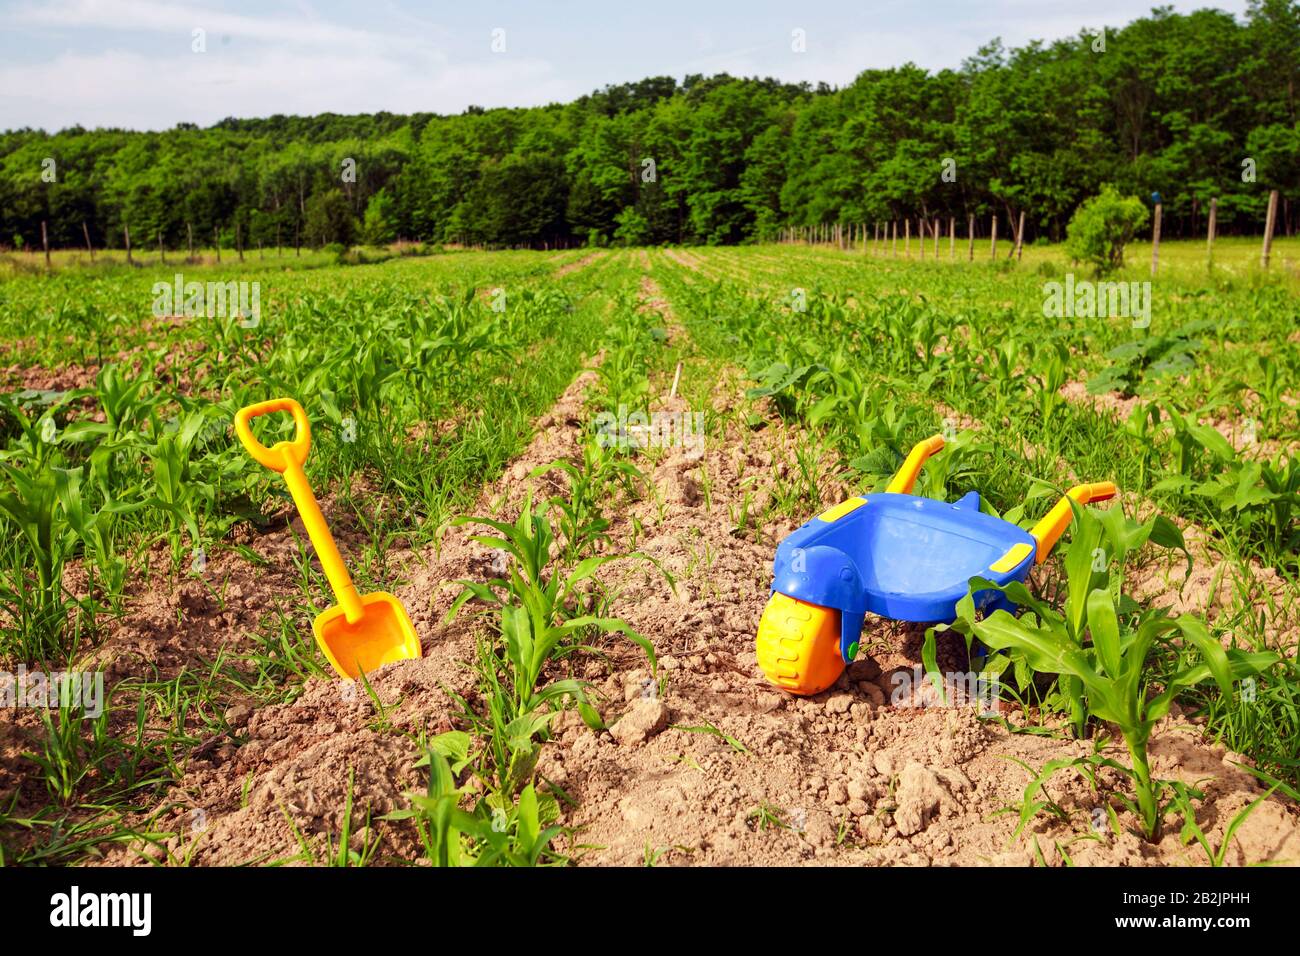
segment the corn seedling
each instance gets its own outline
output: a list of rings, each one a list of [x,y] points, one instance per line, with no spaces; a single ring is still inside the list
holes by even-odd
[[[1122,625],[1112,594],[1103,588],[1092,589],[1083,603],[1081,626],[1072,634],[1065,617],[1042,604],[1019,581],[1002,588],[978,577],[971,582],[972,593],[961,601],[953,628],[973,635],[995,650],[1017,650],[1035,672],[1071,678],[1072,693],[1094,718],[1116,724],[1129,748],[1137,805],[1127,804],[1138,816],[1144,836],[1154,839],[1160,825],[1159,783],[1151,777],[1146,748],[1153,725],[1167,714],[1174,698],[1182,689],[1213,679],[1225,696],[1232,696],[1234,681],[1260,673],[1281,659],[1276,653],[1225,650],[1199,619],[1187,614],[1172,620],[1160,610],[1125,616],[1134,622]],[[1146,670],[1148,658],[1159,642],[1173,632],[1200,651],[1202,662],[1188,665],[1169,675],[1155,675]],[[1026,611],[1018,618],[1001,609],[978,621],[972,594],[987,588],[999,589]],[[1092,643],[1083,646],[1076,638],[1086,628]],[[1153,681],[1163,687],[1152,697]]]

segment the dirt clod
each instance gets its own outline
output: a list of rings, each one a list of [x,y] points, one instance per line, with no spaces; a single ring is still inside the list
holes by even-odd
[[[611,736],[622,746],[638,746],[667,727],[669,719],[668,709],[663,701],[653,698],[638,698],[624,715],[609,728]]]

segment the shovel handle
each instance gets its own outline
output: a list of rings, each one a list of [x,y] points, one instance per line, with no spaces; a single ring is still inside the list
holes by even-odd
[[[363,606],[305,474],[303,467],[310,447],[310,425],[305,411],[297,401],[291,398],[277,398],[241,408],[235,418],[236,433],[250,456],[266,467],[283,475],[324,572],[348,622],[355,623],[364,616]],[[291,412],[297,431],[292,441],[280,441],[268,449],[253,436],[250,425],[251,418],[275,412]]]
[[[268,400],[241,408],[235,415],[235,431],[241,442],[252,458],[265,467],[283,474],[292,460],[300,469],[304,465],[310,446],[310,425],[305,411],[295,399],[285,397]],[[253,434],[250,419],[276,412],[290,412],[295,422],[295,438],[291,441],[281,441],[269,448],[261,444]]]

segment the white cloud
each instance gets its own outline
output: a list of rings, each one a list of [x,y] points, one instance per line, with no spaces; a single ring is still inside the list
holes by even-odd
[[[358,52],[347,58],[290,49],[264,49],[247,56],[228,57],[217,51],[204,54],[181,53],[158,58],[121,50],[92,54],[64,53],[50,62],[33,66],[6,64],[0,67],[0,111],[5,127],[29,125],[55,129],[75,124],[150,129],[167,128],[182,120],[207,125],[228,116],[251,117],[280,113],[307,115],[323,112],[461,112],[468,94],[480,105],[533,105],[572,98],[574,91],[557,77],[547,61],[509,56],[486,58],[481,62],[451,63],[439,55],[421,62]]]
[[[318,48],[371,49],[393,46],[411,48],[422,42],[397,34],[387,35],[333,24],[307,14],[293,18],[274,16],[248,16],[192,4],[158,2],[154,0],[58,0],[54,2],[19,6],[11,15],[11,22],[24,26],[88,29],[136,34],[157,34],[174,37],[187,47],[192,29],[206,29],[210,39],[225,35],[251,41]]]
[[[637,6],[614,8],[599,0],[574,0],[559,13],[532,8],[508,15],[510,53],[491,55],[488,29],[497,23],[472,5],[440,5],[430,8],[404,0],[367,0],[344,15],[319,15],[308,0],[290,0],[254,14],[226,12],[193,0],[21,0],[6,11],[0,62],[0,128],[29,125],[52,129],[74,124],[159,129],[183,121],[207,124],[228,116],[385,110],[459,112],[468,104],[525,106],[571,99],[609,83],[628,82],[652,75],[723,72],[845,85],[865,69],[891,67],[910,61],[929,69],[954,68],[997,35],[1009,46],[1076,35],[1082,27],[1117,26],[1149,13],[1145,0],[985,0],[981,5],[952,0],[888,0],[871,4],[805,5],[777,14],[757,0],[728,9],[698,6],[698,0],[665,0],[649,22]],[[807,52],[795,54],[790,47],[791,29],[806,29]],[[206,30],[207,53],[190,53],[192,29]],[[1212,0],[1219,7],[1240,14],[1245,0]],[[1171,0],[1180,12],[1198,8],[1208,0]]]

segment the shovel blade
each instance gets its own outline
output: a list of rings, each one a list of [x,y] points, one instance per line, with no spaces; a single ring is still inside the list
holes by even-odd
[[[364,613],[358,622],[348,623],[342,606],[333,606],[315,617],[313,628],[317,642],[329,662],[341,676],[354,679],[385,664],[399,660],[420,658],[421,646],[411,621],[403,606],[393,595],[383,592],[375,592],[361,597]]]

